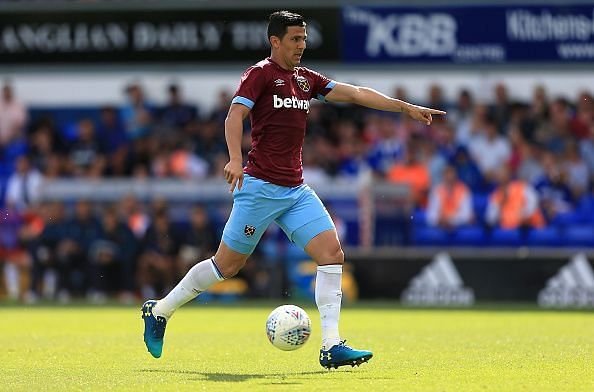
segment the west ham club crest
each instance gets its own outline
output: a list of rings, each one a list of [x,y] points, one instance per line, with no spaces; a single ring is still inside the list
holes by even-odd
[[[250,237],[255,233],[256,229],[255,227],[250,225],[246,225],[244,229],[244,234],[248,237]]]
[[[309,82],[308,81],[305,77],[301,76],[297,76],[296,79],[298,86],[305,92],[309,92],[310,88]]]

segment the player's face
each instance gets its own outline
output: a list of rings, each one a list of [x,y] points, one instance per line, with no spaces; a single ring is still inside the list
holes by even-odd
[[[296,66],[301,62],[301,58],[306,47],[306,42],[307,36],[305,27],[293,26],[289,26],[286,33],[280,42],[279,49],[280,53],[286,64],[292,67]]]

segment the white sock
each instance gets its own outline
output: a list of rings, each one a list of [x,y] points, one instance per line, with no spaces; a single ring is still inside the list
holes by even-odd
[[[6,281],[6,285],[7,291],[9,298],[14,300],[18,299],[19,293],[19,286],[20,274],[18,268],[13,264],[6,261],[4,269]]]
[[[321,321],[322,343],[322,349],[327,350],[340,342],[340,337],[338,327],[342,294],[341,290],[342,272],[342,265],[337,264],[335,265],[326,265],[317,267],[315,294],[316,303],[319,310]]]
[[[224,279],[214,261],[214,256],[201,262],[192,267],[180,282],[171,290],[167,296],[157,302],[153,309],[154,316],[161,316],[169,319],[176,310],[183,305],[194,298],[214,284]]]

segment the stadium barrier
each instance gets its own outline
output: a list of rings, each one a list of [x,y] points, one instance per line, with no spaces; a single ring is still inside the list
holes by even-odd
[[[118,179],[101,180],[85,179],[53,179],[44,181],[40,191],[40,199],[46,201],[56,200],[70,202],[82,199],[100,203],[111,203],[119,201],[126,196],[131,195],[144,202],[159,199],[163,199],[178,206],[182,206],[193,203],[202,203],[208,206],[215,217],[216,224],[223,224],[230,211],[232,198],[228,191],[228,184],[223,180],[210,180],[190,181],[175,179],[142,180]],[[376,215],[389,216],[397,213],[409,196],[409,186],[402,184],[393,184],[375,181],[369,176],[364,176],[358,181],[333,179],[320,183],[308,183],[324,201],[332,214],[345,221],[347,228],[347,237],[345,243],[370,248],[373,244],[376,227]]]

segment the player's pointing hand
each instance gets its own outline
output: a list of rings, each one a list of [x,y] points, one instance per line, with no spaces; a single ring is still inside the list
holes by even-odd
[[[238,190],[241,190],[243,183],[243,168],[241,160],[231,160],[224,166],[224,175],[227,183],[231,184],[229,191],[231,194],[233,191],[237,185]]]
[[[423,122],[427,125],[430,125],[432,121],[432,114],[445,115],[446,113],[445,111],[434,109],[424,107],[416,105],[408,105],[405,111],[409,116],[418,121]]]

